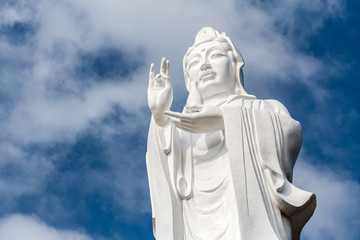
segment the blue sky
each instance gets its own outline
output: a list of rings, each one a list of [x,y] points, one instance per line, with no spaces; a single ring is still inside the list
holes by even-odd
[[[272,98],[282,101],[293,117],[302,123],[304,134],[303,146],[295,170],[294,181],[296,185],[317,194],[318,206],[313,217],[303,231],[302,239],[360,239],[360,233],[360,184],[359,146],[360,140],[359,74],[360,51],[358,40],[360,36],[360,3],[355,0],[293,0],[255,1],[175,0],[171,1],[75,0],[54,1],[50,0],[0,0],[0,124],[2,131],[0,139],[0,240],[55,240],[59,239],[104,240],[152,239],[151,213],[145,163],[146,139],[150,117],[146,97],[148,69],[152,61],[158,68],[163,55],[170,60],[174,97],[173,110],[181,111],[187,95],[182,76],[182,58],[198,31],[206,25],[228,34],[245,59],[244,73],[246,91],[262,99]]]

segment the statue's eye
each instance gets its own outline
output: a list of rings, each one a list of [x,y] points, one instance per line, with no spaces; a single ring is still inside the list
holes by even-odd
[[[189,68],[193,67],[194,66],[200,62],[196,60],[194,61],[193,61],[189,64]]]
[[[222,54],[223,53],[214,53],[216,54],[212,54],[211,56],[212,60],[214,58],[218,58],[226,55]]]

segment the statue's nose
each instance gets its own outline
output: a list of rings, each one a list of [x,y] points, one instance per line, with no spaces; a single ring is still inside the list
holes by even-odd
[[[211,65],[205,62],[200,66],[200,70],[202,71],[206,71],[206,70],[211,68]]]

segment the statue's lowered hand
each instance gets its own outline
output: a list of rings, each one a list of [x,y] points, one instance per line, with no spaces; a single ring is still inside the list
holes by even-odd
[[[186,112],[182,113],[177,112],[167,111],[165,113],[173,122],[179,129],[192,133],[205,133],[212,132],[224,129],[224,122],[222,112],[220,108],[215,106],[209,105],[194,105],[196,106],[191,106],[187,107],[192,111],[190,113]]]

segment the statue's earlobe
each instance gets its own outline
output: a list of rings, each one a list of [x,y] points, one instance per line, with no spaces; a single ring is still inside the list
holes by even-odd
[[[190,92],[191,90],[191,82],[188,76],[185,75],[185,83],[187,91]]]

